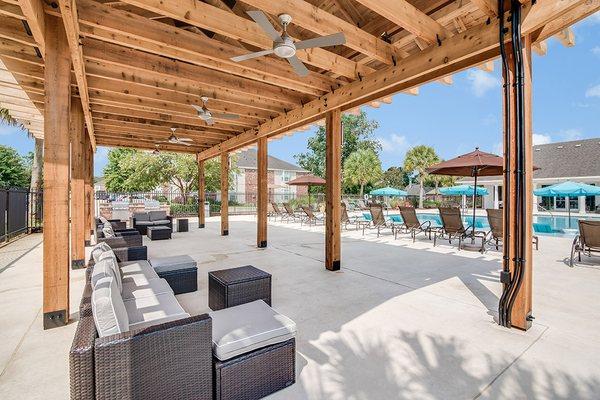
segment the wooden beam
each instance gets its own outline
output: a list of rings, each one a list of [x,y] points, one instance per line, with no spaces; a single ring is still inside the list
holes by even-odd
[[[575,44],[575,35],[572,29],[572,28],[569,27],[560,31],[560,32],[555,35],[558,40],[566,47],[573,47]]]
[[[191,154],[197,153],[203,149],[201,147],[178,145],[171,145],[162,143],[157,146],[155,142],[149,141],[144,142],[142,141],[135,141],[110,138],[105,138],[99,130],[97,136],[97,142],[98,146],[117,147],[139,149],[150,151],[154,151],[157,147],[161,151],[168,151]]]
[[[22,12],[26,19],[29,27],[41,54],[44,55],[46,42],[45,37],[45,21],[44,5],[42,0],[19,0],[18,2]]]
[[[267,247],[267,215],[268,193],[268,145],[267,138],[263,137],[258,140],[257,161],[257,247],[262,248]]]
[[[70,144],[69,131],[70,109],[70,61],[69,48],[63,24],[57,17],[46,16],[44,32],[48,42],[45,48],[45,61],[46,101],[44,111],[44,192],[43,201],[44,205],[43,288],[43,313],[44,329],[67,324],[69,320],[69,262],[70,258],[69,245],[69,164]]]
[[[477,66],[480,69],[486,72],[493,72],[494,70],[494,61],[487,61]]]
[[[341,160],[342,138],[341,112],[340,108],[328,111],[326,118],[326,209],[325,213],[326,217],[325,252],[325,268],[331,271],[336,271],[340,269],[341,265],[341,181]]]
[[[471,0],[472,3],[476,5],[479,9],[487,15],[492,18],[495,18],[498,14],[497,15],[498,8],[497,1],[495,0]]]
[[[438,82],[444,85],[446,85],[448,86],[453,84],[453,80],[452,75],[448,75],[443,77],[439,79],[438,78]]]
[[[22,20],[26,20],[26,18],[23,14],[20,7],[17,5],[7,3],[3,2],[0,2],[0,15],[8,16],[9,17]]]
[[[84,62],[81,46],[79,40],[80,35],[76,4],[75,0],[59,0],[59,4],[70,50],[72,63],[78,90],[79,94],[79,98],[82,104],[85,121],[92,148],[95,149],[94,127],[93,125],[89,101],[89,95]]]
[[[285,13],[291,13],[294,25],[300,26],[313,32],[319,35],[327,35],[339,32],[343,32],[346,38],[346,46],[386,64],[393,65],[393,58],[399,59],[397,52],[390,44],[375,36],[368,33],[354,25],[347,22],[303,0],[281,0],[277,1],[267,0],[244,0],[245,3],[262,10],[273,15],[279,15]]]
[[[547,22],[534,37],[534,43],[549,38],[562,30],[578,22],[583,19],[592,15],[600,10],[600,5],[598,2],[590,1],[581,2],[567,13],[563,13]]]
[[[70,129],[71,151],[70,205],[71,213],[71,268],[81,268],[85,266],[85,232],[86,228],[85,223],[86,214],[85,201],[85,165],[84,161],[85,143],[85,119],[81,103],[77,98],[71,98]]]
[[[356,0],[373,11],[424,40],[429,44],[433,44],[438,42],[451,35],[444,27],[432,18],[405,0]]]
[[[205,203],[206,199],[205,194],[206,190],[205,169],[205,161],[197,158],[198,172],[198,212],[199,228],[205,228],[205,221],[206,217],[205,212]]]
[[[228,204],[229,198],[229,154],[225,152],[221,154],[220,163],[220,168],[221,174],[220,178],[221,192],[221,209],[220,213],[221,227],[221,235],[226,237],[229,233]]]
[[[84,145],[84,178],[85,212],[84,241],[84,246],[90,246],[91,242],[92,230],[95,224],[94,217],[94,197],[93,166],[93,158],[94,154],[90,143],[89,135],[83,135]]]
[[[532,50],[537,54],[540,56],[545,56],[547,53],[547,42],[545,40],[534,43],[532,46]]]

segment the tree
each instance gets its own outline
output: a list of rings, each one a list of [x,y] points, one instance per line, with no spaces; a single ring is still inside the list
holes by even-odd
[[[377,155],[381,149],[381,144],[373,138],[374,131],[379,127],[377,121],[369,120],[365,112],[362,112],[358,115],[342,115],[343,133],[343,139],[341,159],[342,166],[351,154],[360,149],[370,149]],[[325,171],[326,139],[326,130],[324,126],[319,126],[317,133],[309,139],[307,144],[308,152],[298,154],[294,156],[300,166],[318,176],[324,177]]]
[[[104,169],[105,184],[108,191],[113,193],[135,191],[143,191],[152,189],[156,186],[142,185],[133,187],[127,181],[134,171],[135,165],[134,161],[131,159],[138,158],[141,153],[136,150],[125,148],[110,149],[107,156],[108,162]]]
[[[404,170],[409,173],[415,175],[419,181],[420,188],[419,199],[419,208],[423,208],[424,188],[424,182],[428,175],[426,169],[440,161],[440,159],[435,152],[435,150],[431,147],[423,145],[419,145],[409,150],[406,154],[404,162]]]
[[[29,187],[30,179],[30,174],[24,158],[20,156],[14,148],[6,146],[0,145],[0,187],[10,188],[13,187],[25,188]]]
[[[383,173],[382,180],[382,185],[387,187],[402,188],[406,187],[410,182],[410,178],[408,173],[401,167],[390,167]]]
[[[369,183],[376,183],[382,176],[381,162],[377,154],[372,149],[364,148],[365,149],[360,149],[351,154],[344,163],[343,173],[344,181],[347,184],[360,186],[360,195],[364,195],[364,187]]]

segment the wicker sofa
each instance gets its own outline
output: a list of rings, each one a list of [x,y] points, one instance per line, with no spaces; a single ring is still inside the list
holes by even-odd
[[[156,317],[156,299],[161,297],[174,308],[178,306],[176,298],[161,284],[145,279],[127,266],[136,265],[130,260],[121,264],[123,290],[120,294],[130,318],[137,313],[147,313],[153,321],[137,321],[126,330],[119,332],[111,331],[98,315],[98,295],[109,286],[114,289],[115,284],[113,278],[103,276],[91,266],[86,272],[86,283],[79,311],[80,317],[70,352],[70,381],[71,399],[240,399],[257,399],[295,383],[295,323],[293,332],[287,327],[272,325],[281,321],[281,316],[260,300],[240,306],[197,316],[190,316],[182,311]],[[235,335],[240,325],[252,327],[254,318],[261,322],[272,315],[269,325],[249,331],[249,336],[262,339],[249,344]],[[152,287],[155,292],[149,302],[145,296]],[[265,336],[278,329],[281,334],[277,337]],[[98,269],[104,260],[97,258]]]
[[[172,229],[173,227],[172,220],[171,216],[167,215],[166,211],[148,211],[150,212],[134,213],[131,219],[131,226],[135,229],[142,235],[147,235],[147,228],[150,226],[167,226]]]
[[[118,230],[112,229],[112,223],[108,222],[96,228],[96,243],[107,243],[112,249],[118,248],[142,246],[143,244],[143,238],[137,230],[130,229]]]

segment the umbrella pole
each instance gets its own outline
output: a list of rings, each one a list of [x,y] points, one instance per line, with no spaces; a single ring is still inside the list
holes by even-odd
[[[568,196],[566,196],[567,205],[568,215],[568,227],[570,230],[571,226],[571,214],[570,201],[570,197]]]
[[[477,172],[475,172],[474,177],[474,183],[473,202],[473,216],[472,227],[472,231],[473,237],[475,232],[476,212],[476,200],[477,192],[476,194],[477,188],[477,180],[478,176]]]

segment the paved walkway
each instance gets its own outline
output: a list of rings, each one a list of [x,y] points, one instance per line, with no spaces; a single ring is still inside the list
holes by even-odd
[[[190,220],[191,232],[174,234],[173,240],[148,242],[150,256],[187,253],[199,264],[199,292],[177,296],[184,308],[193,314],[207,312],[207,272],[216,269],[252,264],[273,274],[273,306],[298,324],[297,384],[271,397],[281,399],[597,399],[600,392],[600,267],[587,263],[570,270],[564,262],[570,248],[569,239],[541,237],[539,251],[534,253],[534,327],[526,332],[501,328],[495,323],[499,286],[500,253],[490,252],[484,254],[461,251],[445,243],[433,249],[431,242],[422,239],[413,244],[407,237],[396,241],[388,234],[378,239],[373,232],[363,238],[359,232],[343,233],[343,270],[334,274],[323,269],[323,227],[309,228],[293,224],[269,224],[269,248],[260,250],[254,246],[256,222],[247,217],[233,217],[230,226],[230,237],[220,237],[218,220],[209,219],[206,230],[195,229],[196,223]],[[41,330],[41,246],[37,246],[0,275],[0,301],[5,313],[0,323],[0,398],[63,399],[68,397],[68,351],[76,324],[48,331]],[[77,305],[82,290],[83,272],[75,271],[71,278],[72,304]]]

